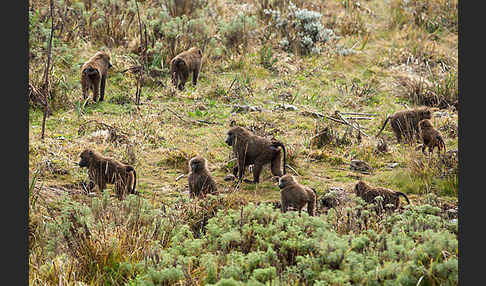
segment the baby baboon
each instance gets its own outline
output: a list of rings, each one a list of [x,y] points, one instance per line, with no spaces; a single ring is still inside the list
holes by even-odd
[[[137,193],[135,189],[136,185],[136,171],[132,166],[121,163],[113,159],[107,158],[90,149],[86,149],[80,154],[81,160],[78,165],[81,167],[87,167],[90,181],[89,188],[92,189],[96,184],[102,192],[106,187],[106,183],[115,184],[115,190],[119,199],[123,199],[127,193],[135,194]]]
[[[379,136],[385,127],[388,120],[390,120],[390,124],[396,137],[398,142],[401,142],[402,135],[406,140],[412,140],[414,135],[418,137],[418,121],[425,119],[431,119],[432,113],[430,109],[426,107],[421,107],[419,108],[399,111],[387,117],[380,131],[376,136],[377,137]]]
[[[375,197],[379,196],[383,196],[383,208],[388,204],[392,204],[394,206],[390,209],[394,210],[399,207],[399,196],[403,196],[406,200],[409,205],[410,203],[408,198],[404,193],[380,187],[372,187],[367,184],[363,181],[359,181],[355,186],[354,190],[356,195],[362,198],[365,202],[370,203],[375,203]]]
[[[186,82],[190,74],[193,73],[192,80],[194,87],[197,83],[198,75],[200,71],[202,59],[202,53],[200,49],[196,47],[189,48],[190,49],[179,54],[172,59],[170,63],[170,70],[171,78],[173,83],[179,90],[183,90]]]
[[[419,135],[423,142],[422,147],[422,151],[425,155],[425,148],[428,147],[429,153],[433,153],[433,148],[437,147],[440,153],[442,149],[446,150],[445,144],[441,135],[433,126],[430,120],[424,119],[419,122]]]
[[[317,196],[315,190],[309,187],[301,185],[292,175],[288,174],[283,176],[279,180],[279,186],[280,190],[282,212],[285,213],[290,205],[291,206],[299,211],[299,216],[301,215],[301,211],[303,207],[307,204],[307,209],[310,216],[314,216],[317,202]]]
[[[93,101],[96,102],[98,101],[98,95],[100,96],[99,101],[104,101],[104,96],[106,80],[108,69],[112,67],[110,61],[110,57],[107,53],[103,51],[99,51],[85,63],[83,65],[81,69],[82,73],[81,78],[81,82],[83,93],[83,97],[85,100],[88,96],[89,89],[93,90]]]
[[[225,141],[228,145],[233,147],[233,152],[237,158],[238,162],[237,166],[233,170],[233,174],[238,177],[239,182],[242,179],[246,166],[253,164],[253,181],[245,180],[245,182],[254,183],[259,183],[259,178],[264,165],[271,162],[271,171],[273,175],[279,177],[286,174],[286,152],[284,144],[279,141],[270,140],[266,138],[255,135],[251,133],[243,127],[236,126],[231,128],[227,133],[228,137]],[[284,160],[283,161],[283,175],[281,169],[281,151],[278,147],[282,147]]]
[[[217,192],[216,184],[209,172],[206,165],[206,159],[200,156],[197,156],[190,159],[189,163],[190,173],[188,177],[189,189],[190,195],[191,197],[204,195],[208,193],[213,193]]]

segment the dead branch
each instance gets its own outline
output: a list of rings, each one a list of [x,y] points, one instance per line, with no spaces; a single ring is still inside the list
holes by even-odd
[[[375,118],[370,117],[345,117],[345,119],[350,120],[371,120]]]
[[[335,113],[335,115],[339,117],[339,118],[345,122],[345,124],[346,124],[357,130],[362,134],[368,137],[370,136],[364,132],[358,127],[357,127],[354,125],[350,123],[341,115],[339,111],[336,110]]]
[[[343,115],[357,115],[372,116],[377,116],[377,114],[369,113],[365,113],[349,112],[339,112]]]
[[[176,178],[175,181],[177,181],[184,177],[186,174],[182,174]]]
[[[176,116],[181,120],[187,123],[195,123],[202,124],[200,123],[210,124],[223,125],[220,123],[216,122],[212,122],[204,120],[194,120],[186,119],[182,117],[170,108],[167,107],[165,108]]]
[[[48,113],[49,83],[49,75],[51,58],[52,40],[54,32],[54,4],[53,0],[50,0],[50,7],[51,25],[51,29],[48,48],[47,51],[47,62],[46,67],[43,78],[44,78],[43,84],[41,88],[44,96],[44,100],[42,104],[44,108],[42,125],[41,136],[41,140],[44,140],[46,118]]]

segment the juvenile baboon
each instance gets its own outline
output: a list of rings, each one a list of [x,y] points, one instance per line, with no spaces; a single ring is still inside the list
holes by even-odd
[[[354,190],[356,195],[362,198],[365,202],[370,203],[375,203],[375,199],[378,195],[383,197],[383,203],[384,208],[388,204],[392,204],[391,210],[394,210],[399,207],[399,196],[403,196],[406,200],[409,205],[410,203],[408,198],[404,193],[380,187],[372,187],[367,184],[363,181],[359,181],[355,186]]]
[[[127,193],[136,194],[136,170],[131,166],[103,156],[96,152],[90,149],[86,149],[80,154],[81,160],[78,166],[88,168],[88,173],[90,181],[89,185],[89,189],[92,189],[96,184],[102,192],[106,187],[106,183],[114,184],[116,193],[119,199],[123,199]]]
[[[307,209],[310,216],[314,216],[317,202],[317,196],[315,190],[309,187],[301,185],[292,175],[288,174],[283,176],[279,178],[279,183],[281,202],[281,209],[284,214],[287,210],[289,206],[291,206],[299,211],[299,216],[301,215],[301,211],[303,207],[307,204]]]
[[[441,135],[433,126],[430,120],[424,119],[419,122],[419,135],[423,142],[422,147],[422,151],[425,155],[425,148],[428,147],[429,153],[433,153],[433,148],[437,147],[440,153],[442,149],[446,150],[445,144]]]
[[[232,170],[236,178],[238,173],[238,180],[241,182],[246,166],[253,164],[253,181],[245,180],[245,182],[252,183],[259,183],[260,174],[265,164],[271,163],[271,171],[273,175],[279,177],[286,174],[286,152],[284,144],[282,142],[269,139],[255,135],[242,127],[237,126],[231,128],[227,133],[227,138],[225,141],[228,145],[233,147],[233,152],[237,158],[237,166]],[[281,170],[281,150],[277,147],[281,146],[283,150],[283,174]]]
[[[93,92],[93,101],[96,102],[98,101],[98,96],[100,96],[99,101],[103,101],[104,97],[105,87],[108,69],[112,67],[110,61],[110,57],[105,51],[99,51],[86,62],[83,65],[81,69],[82,73],[81,78],[81,82],[83,94],[83,98],[85,99],[89,96],[88,93],[90,88]]]
[[[383,124],[383,125],[376,137],[378,137],[381,133],[385,127],[387,122],[390,120],[390,125],[396,137],[398,142],[401,142],[402,135],[406,140],[412,140],[414,135],[418,138],[418,121],[425,119],[431,119],[432,113],[430,109],[426,107],[421,107],[419,108],[399,111],[387,117]]]
[[[200,49],[196,47],[189,48],[190,49],[179,54],[172,59],[170,63],[170,70],[171,78],[173,83],[179,90],[183,90],[191,72],[192,74],[192,81],[194,86],[196,85],[201,66],[202,58],[202,53]]]
[[[189,192],[191,197],[204,195],[208,193],[213,193],[217,192],[216,184],[209,172],[206,165],[206,159],[200,156],[197,156],[190,159],[189,163],[190,173],[188,177],[189,188]]]

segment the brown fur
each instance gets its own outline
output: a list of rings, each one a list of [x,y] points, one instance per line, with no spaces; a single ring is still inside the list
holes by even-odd
[[[200,49],[196,47],[189,48],[190,49],[179,54],[172,59],[170,63],[170,72],[172,81],[175,86],[180,90],[184,90],[186,81],[188,80],[190,73],[192,73],[192,81],[194,86],[196,85],[201,66],[202,58],[202,53]]]
[[[355,186],[354,190],[356,195],[362,198],[365,202],[370,203],[376,203],[375,199],[378,195],[383,197],[383,206],[386,206],[387,204],[391,204],[394,206],[390,209],[394,210],[399,207],[399,196],[403,196],[406,200],[409,205],[410,203],[408,198],[404,193],[380,187],[372,187],[367,184],[363,181],[359,181]]]
[[[136,170],[131,166],[103,156],[93,150],[87,149],[80,154],[81,160],[78,165],[81,167],[87,167],[90,181],[90,190],[96,184],[101,192],[105,189],[107,183],[115,185],[115,190],[119,199],[123,199],[127,193],[135,194],[137,193],[135,189],[136,185]]]
[[[299,216],[301,215],[301,211],[303,207],[307,204],[307,209],[310,216],[314,216],[317,202],[317,196],[314,190],[309,187],[301,185],[292,175],[288,174],[283,176],[279,179],[279,183],[281,202],[281,209],[284,214],[287,211],[289,206],[296,208],[299,212]]]
[[[419,122],[419,135],[423,142],[422,148],[422,152],[425,153],[425,148],[428,147],[429,153],[433,153],[434,148],[437,147],[440,153],[442,150],[446,150],[445,144],[441,135],[433,126],[430,120],[424,119]]]
[[[197,156],[192,158],[189,162],[190,173],[188,177],[189,189],[190,195],[191,197],[204,195],[210,193],[216,193],[217,191],[216,183],[210,174],[206,164],[206,159],[200,156]]]
[[[104,96],[105,88],[108,69],[112,66],[110,62],[110,57],[107,53],[103,51],[99,51],[85,63],[83,65],[81,69],[82,74],[81,77],[81,82],[83,94],[83,98],[85,99],[90,95],[88,95],[90,88],[93,92],[93,101],[97,103],[99,95],[99,101],[104,101]]]
[[[286,174],[286,151],[283,143],[279,141],[273,141],[266,138],[255,135],[242,127],[237,126],[231,128],[227,133],[228,136],[225,142],[229,145],[233,147],[233,153],[236,155],[238,162],[237,166],[233,169],[233,175],[238,176],[239,182],[242,179],[246,166],[253,164],[253,181],[244,180],[245,182],[258,183],[259,181],[260,174],[265,164],[271,163],[271,171],[273,175],[279,177]],[[283,149],[284,165],[283,174],[281,170],[281,159],[282,155],[279,146]]]
[[[401,142],[402,135],[406,140],[412,140],[414,135],[418,138],[418,121],[425,119],[431,119],[432,113],[430,109],[426,107],[421,107],[419,108],[399,111],[387,117],[380,131],[376,136],[377,137],[379,136],[385,127],[389,119],[390,121],[390,125],[396,137],[398,142]]]

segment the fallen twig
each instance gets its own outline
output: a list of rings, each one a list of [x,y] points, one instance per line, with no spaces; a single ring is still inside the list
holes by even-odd
[[[223,125],[220,123],[216,122],[212,122],[204,120],[193,120],[189,119],[189,120],[182,117],[170,108],[167,107],[165,108],[176,116],[181,120],[187,123],[197,123],[202,124],[200,123],[210,124]]]
[[[343,120],[346,124],[357,130],[364,135],[368,137],[370,137],[369,135],[364,132],[358,127],[357,127],[354,125],[350,123],[341,115],[339,111],[336,110],[335,113],[339,118]]]
[[[370,117],[347,117],[344,119],[351,120],[371,120],[375,118]]]
[[[377,114],[369,113],[364,113],[348,112],[339,112],[343,115],[357,115],[372,116],[377,116]]]
[[[177,181],[184,177],[186,174],[182,174],[176,178],[175,181]]]

